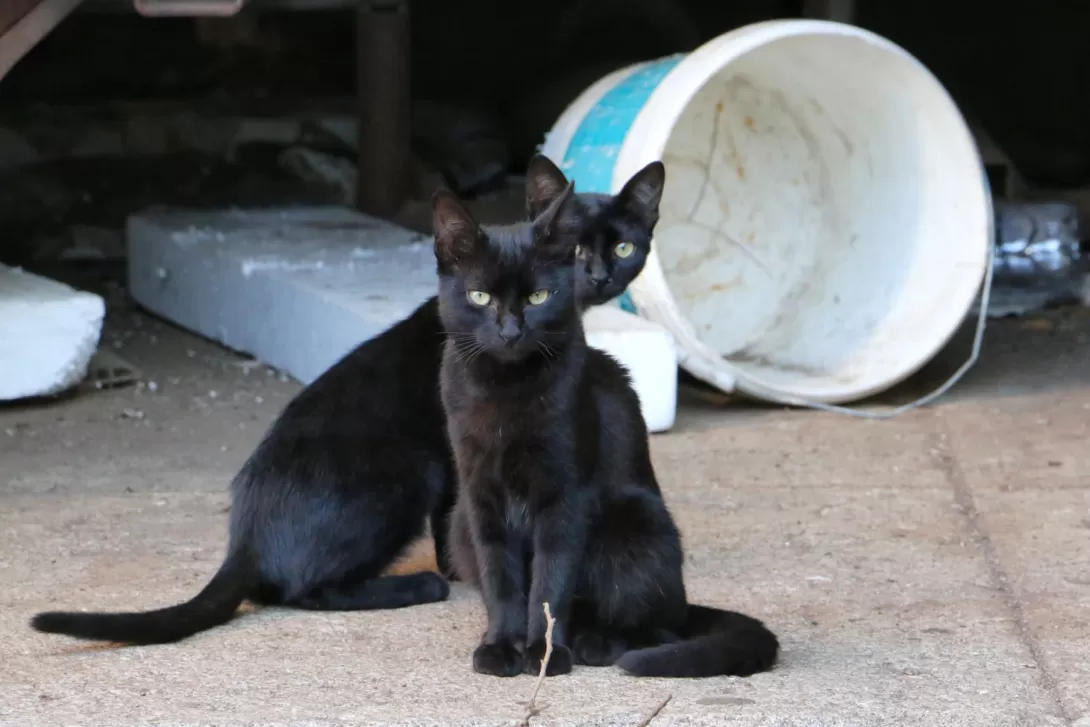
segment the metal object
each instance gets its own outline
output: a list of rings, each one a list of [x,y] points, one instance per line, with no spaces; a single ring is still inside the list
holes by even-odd
[[[406,199],[409,187],[411,106],[410,97],[410,46],[411,36],[408,0],[365,0],[358,6],[356,46],[359,129],[359,151],[356,199],[358,208],[364,213],[381,218],[393,217]]]
[[[1084,278],[1090,270],[1090,261],[1081,249],[1078,213],[1074,205],[1063,202],[1016,202],[996,201],[996,242],[994,276],[995,280],[990,315],[1019,314],[1054,303],[1077,298]]]
[[[242,8],[246,0],[132,0],[134,9],[141,15],[149,17],[204,17],[208,16],[223,17],[236,15]]]

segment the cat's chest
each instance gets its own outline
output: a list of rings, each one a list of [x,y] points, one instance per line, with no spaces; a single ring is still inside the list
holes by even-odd
[[[531,487],[537,476],[554,458],[552,450],[555,437],[550,436],[555,426],[548,403],[542,399],[534,401],[486,398],[467,400],[461,412],[459,430],[462,447],[474,463],[474,470],[495,482],[505,482],[507,488]]]
[[[544,401],[521,401],[491,397],[466,400],[461,418],[463,434],[474,440],[482,447],[490,451],[501,451],[533,446],[543,435],[543,430],[547,428],[550,417]]]
[[[555,412],[547,396],[506,396],[502,393],[482,392],[468,392],[456,399],[455,414],[468,433],[482,435],[501,440],[511,440],[528,436],[533,437]]]

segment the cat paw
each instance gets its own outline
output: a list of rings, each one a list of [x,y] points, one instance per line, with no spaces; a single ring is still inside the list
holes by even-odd
[[[563,645],[554,645],[546,669],[546,676],[553,676],[567,674],[572,671],[573,661],[571,649]],[[525,663],[525,672],[528,674],[539,675],[545,651],[545,643],[541,641],[530,645],[527,649]]]
[[[588,632],[579,634],[574,640],[573,648],[575,663],[586,666],[601,667],[612,665],[623,652],[621,645],[618,641],[597,633]]]
[[[501,642],[493,644],[483,644],[477,647],[473,655],[473,668],[475,672],[488,675],[503,677],[511,677],[522,673],[525,659],[522,653],[511,642]]]

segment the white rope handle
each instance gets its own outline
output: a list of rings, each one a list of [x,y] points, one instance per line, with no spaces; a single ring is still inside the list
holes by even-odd
[[[944,383],[928,394],[913,401],[888,411],[875,412],[792,397],[779,400],[778,403],[849,415],[874,420],[890,419],[916,408],[927,405],[944,394],[957,383],[975,364],[979,358],[982,347],[992,286],[995,252],[994,246],[989,244],[989,253],[982,288],[978,318],[971,351],[968,358]]]

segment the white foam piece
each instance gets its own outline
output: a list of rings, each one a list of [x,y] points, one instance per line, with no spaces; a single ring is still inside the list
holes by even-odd
[[[105,302],[101,297],[92,293],[76,290],[62,283],[14,268],[0,265],[0,400],[13,400],[59,393],[79,383],[86,374],[88,365],[99,343],[105,312]]]
[[[435,267],[431,238],[341,207],[308,207],[283,210],[149,211],[132,216],[128,223],[129,288],[132,295],[144,307],[182,326],[281,369],[308,384],[352,348],[405,317],[436,290]]]
[[[128,228],[129,285],[132,296],[144,307],[182,326],[281,369],[308,384],[352,348],[407,316],[437,289],[431,238],[342,207],[310,207],[284,210],[194,212],[153,210],[130,217]],[[613,308],[607,313],[604,307],[588,314],[588,341],[616,355],[631,371],[651,431],[672,427],[676,400],[676,363],[672,341],[665,329]]]
[[[642,412],[648,428],[651,432],[663,432],[673,427],[676,417],[677,395],[677,355],[673,337],[664,327],[631,314],[611,304],[588,309],[584,315],[584,327],[589,345],[611,354],[629,370],[634,386],[640,399]]]

